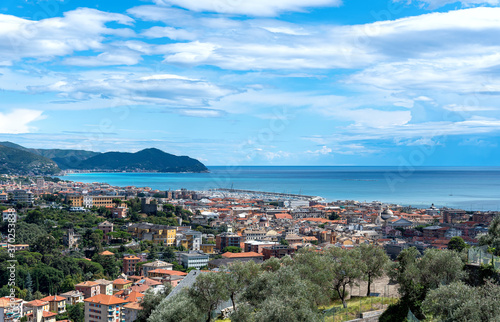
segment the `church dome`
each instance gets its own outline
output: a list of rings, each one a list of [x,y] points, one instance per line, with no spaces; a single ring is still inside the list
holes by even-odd
[[[386,220],[394,216],[393,212],[388,208],[386,208],[381,214],[381,218],[384,220]]]
[[[268,221],[267,217],[263,216],[260,218],[260,222],[267,222]]]

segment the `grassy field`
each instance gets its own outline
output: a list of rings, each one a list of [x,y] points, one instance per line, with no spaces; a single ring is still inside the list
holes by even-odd
[[[327,313],[325,316],[325,321],[332,322],[340,322],[352,320],[358,318],[360,312],[365,312],[383,309],[385,309],[389,304],[396,303],[398,299],[396,298],[374,297],[357,297],[347,301],[347,309],[344,309],[341,301],[337,301],[328,306],[324,307],[319,308],[323,310],[328,310],[332,313]]]

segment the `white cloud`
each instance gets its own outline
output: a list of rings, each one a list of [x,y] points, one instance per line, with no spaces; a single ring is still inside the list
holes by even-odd
[[[178,108],[183,107],[203,107],[209,105],[210,101],[218,99],[233,92],[233,90],[215,85],[206,81],[188,78],[183,76],[167,74],[139,74],[114,72],[114,73],[103,72],[102,74],[95,73],[87,75],[88,79],[81,77],[77,79],[68,78],[45,86],[34,86],[27,88],[33,93],[45,93],[49,92],[56,93],[61,99],[75,101],[102,100],[109,100],[108,106],[123,105],[154,105]]]
[[[443,108],[450,111],[459,112],[468,112],[487,111],[492,111],[496,110],[496,109],[492,107],[478,106],[467,106],[454,104],[450,104],[443,107]]]
[[[12,134],[29,133],[34,129],[29,125],[35,121],[43,119],[43,111],[23,109],[16,109],[8,113],[0,113],[0,133],[5,134]]]
[[[426,7],[427,9],[432,10],[445,6],[445,5],[459,3],[464,6],[485,5],[491,5],[495,6],[500,4],[500,0],[412,0],[392,0],[395,2],[405,2],[410,3],[414,2],[421,5]]]
[[[212,12],[228,14],[255,16],[276,16],[284,12],[303,12],[309,8],[320,7],[331,7],[338,6],[342,4],[341,0],[310,0],[306,1],[300,0],[255,0],[251,1],[241,0],[155,0],[156,3],[160,5],[181,7],[192,11],[201,12]]]
[[[168,38],[174,40],[192,40],[196,39],[196,34],[182,29],[178,29],[171,27],[163,27],[155,26],[143,31],[141,34],[142,35],[149,38]]]
[[[330,148],[326,146],[322,146],[322,148],[314,151],[311,151],[309,150],[305,152],[311,154],[316,155],[326,155],[330,154],[333,150]]]
[[[133,30],[126,28],[107,28],[105,23],[116,22],[123,25],[129,25],[133,24],[133,19],[121,14],[109,13],[87,8],[82,8],[64,13],[64,17],[49,18],[38,21],[33,21],[9,15],[0,15],[0,61],[15,61],[26,57],[42,59],[47,59],[57,56],[64,56],[72,54],[77,51],[98,50],[103,47],[102,43],[106,36],[129,37],[134,35]]]
[[[73,65],[85,67],[103,66],[124,65],[135,65],[142,60],[141,55],[138,53],[127,50],[120,50],[113,52],[104,52],[96,56],[73,56],[65,59],[64,63],[68,65]]]

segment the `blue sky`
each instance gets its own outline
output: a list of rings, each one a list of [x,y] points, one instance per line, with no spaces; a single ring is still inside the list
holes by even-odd
[[[136,151],[149,147],[156,147],[171,153],[196,157],[208,165],[392,165],[404,167],[423,166],[499,166],[500,96],[500,0],[494,0],[391,0],[387,1],[337,0],[128,0],[124,1],[66,0],[3,0],[0,7],[0,139],[36,148],[68,148],[101,151]]]

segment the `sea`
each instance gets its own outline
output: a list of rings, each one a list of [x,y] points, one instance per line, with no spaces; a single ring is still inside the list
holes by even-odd
[[[296,194],[322,197],[329,201],[344,200],[373,201],[418,207],[428,207],[433,204],[439,207],[443,206],[468,210],[500,210],[500,167],[379,167],[325,166],[211,166],[208,173],[77,173],[62,175],[61,179],[87,183],[101,182],[116,186],[149,187],[160,190],[175,190],[183,188],[190,190],[206,190],[220,188],[250,190]]]

